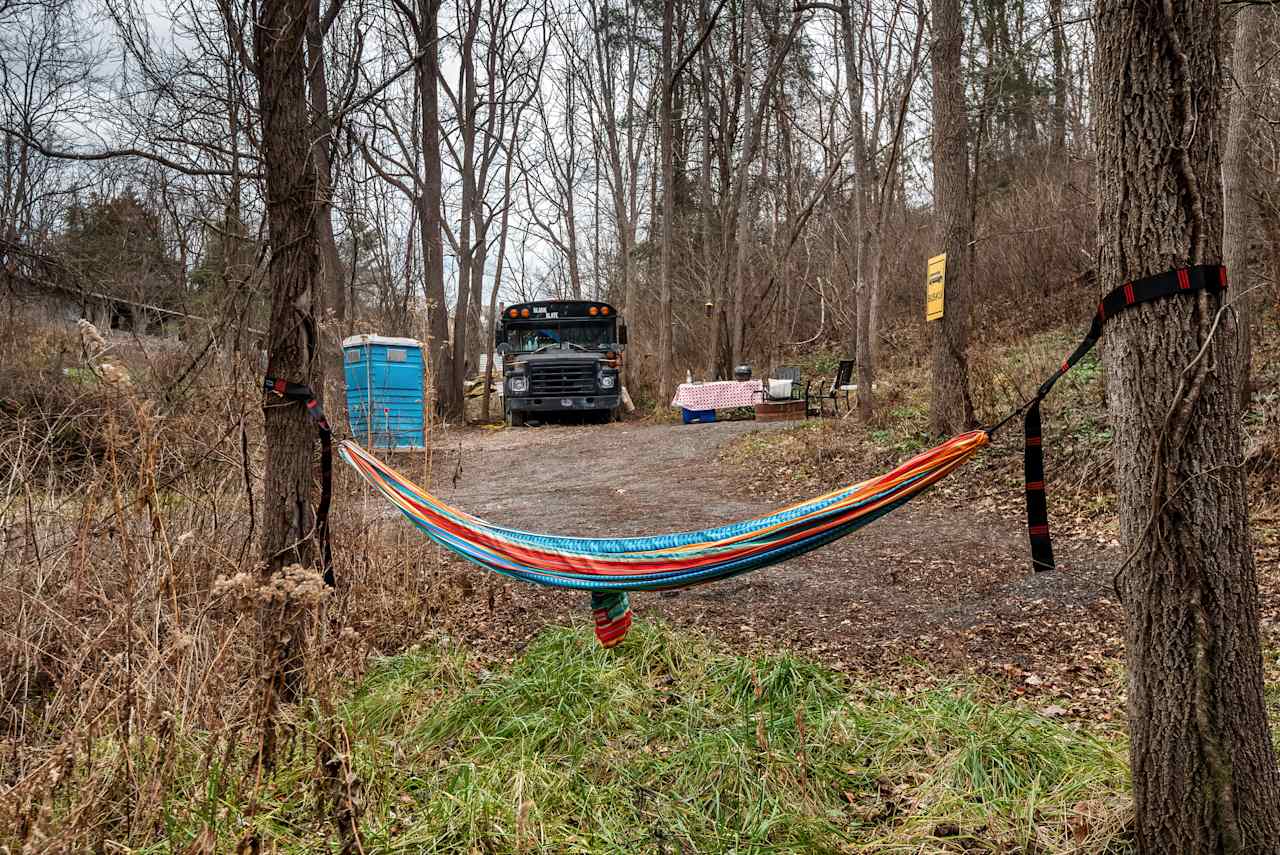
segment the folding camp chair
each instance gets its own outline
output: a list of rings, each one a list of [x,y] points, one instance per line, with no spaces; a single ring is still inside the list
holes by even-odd
[[[852,383],[852,378],[855,360],[839,360],[837,371],[829,386],[822,390],[818,396],[818,414],[823,415],[824,401],[831,400],[835,416],[840,414],[840,403],[843,399],[846,410],[851,412],[852,408],[850,396],[857,391],[857,386]]]

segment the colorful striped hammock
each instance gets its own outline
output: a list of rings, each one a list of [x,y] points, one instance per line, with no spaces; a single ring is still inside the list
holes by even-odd
[[[838,539],[900,507],[962,465],[990,440],[986,430],[964,433],[916,456],[886,474],[779,510],[766,516],[703,530],[637,537],[611,538],[568,537],[533,533],[493,524],[453,507],[436,498],[351,441],[342,441],[339,455],[434,541],[482,567],[515,579],[548,586],[591,591],[598,639],[607,647],[619,642],[631,623],[627,592],[677,589],[721,580],[785,561]]]

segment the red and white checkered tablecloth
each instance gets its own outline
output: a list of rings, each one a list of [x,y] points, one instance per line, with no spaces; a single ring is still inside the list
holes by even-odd
[[[695,384],[681,384],[677,389],[671,406],[694,411],[700,411],[750,406],[762,400],[763,384],[759,379],[749,381],[723,381]]]

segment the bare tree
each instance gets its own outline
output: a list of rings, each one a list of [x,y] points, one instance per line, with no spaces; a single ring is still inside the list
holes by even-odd
[[[590,56],[582,58],[583,81],[596,131],[593,135],[597,158],[604,161],[606,182],[613,205],[613,217],[617,240],[623,311],[630,317],[639,308],[634,254],[640,217],[640,175],[659,92],[657,87],[643,88],[642,83],[647,57],[644,44],[638,34],[642,4],[627,0],[617,9],[599,0],[589,0],[589,25],[592,35]],[[627,360],[627,372],[633,371],[634,360]]]
[[[399,191],[412,205],[411,233],[415,227],[418,234],[406,236],[406,257],[412,258],[414,237],[420,243],[424,306],[427,316],[427,357],[432,379],[430,411],[457,414],[462,411],[461,387],[454,384],[444,266],[444,194],[439,97],[440,75],[439,0],[392,0],[393,15],[383,22],[382,33],[409,59],[413,72],[410,86],[397,99],[395,89],[374,83],[363,99],[365,108],[358,127],[348,127],[348,134],[356,139],[368,169]],[[407,260],[404,269],[408,276],[413,266]]]
[[[588,173],[587,159],[592,150],[582,143],[584,98],[575,59],[581,53],[573,41],[575,34],[563,26],[557,26],[553,44],[559,55],[558,65],[541,78],[541,85],[534,87],[534,126],[522,145],[509,155],[519,158],[530,226],[554,248],[567,275],[565,294],[581,300],[584,293],[581,268],[582,245],[579,238],[578,201],[582,181]]]
[[[100,58],[81,19],[81,5],[73,0],[58,0],[9,10],[0,20],[0,239],[9,247],[49,234],[64,211],[63,205],[81,183],[68,167],[70,162],[46,156],[40,150],[58,147],[69,124],[88,120],[90,104],[86,95],[102,82],[96,68]],[[18,260],[6,257],[7,250],[0,248],[0,269],[12,270]]]
[[[972,233],[968,195],[969,191],[967,127],[961,60],[963,39],[962,18],[959,0],[934,0],[932,45],[934,205],[938,223],[939,245],[947,256],[945,315],[931,324],[932,384],[930,416],[932,432],[939,435],[959,432],[976,422],[968,388],[966,347],[967,343],[969,274],[967,262]]]
[[[315,208],[318,189],[310,139],[311,118],[307,107],[305,66],[302,60],[308,0],[270,0],[260,6],[254,34],[254,56],[262,121],[262,152],[265,171],[266,208],[271,254],[269,280],[273,294],[267,340],[267,376],[322,388],[323,362],[319,357],[315,308],[319,305],[321,284]],[[319,557],[315,539],[316,520],[311,501],[315,428],[301,403],[268,396],[264,403],[266,450],[263,480],[264,505],[260,552],[267,574],[276,574],[287,564],[315,565]],[[296,696],[299,647],[298,629],[272,627],[269,637],[282,639],[270,689],[277,696]]]
[[[661,149],[662,194],[663,202],[660,259],[659,292],[659,327],[658,350],[659,363],[658,394],[659,401],[668,401],[673,392],[672,295],[672,267],[675,209],[674,164],[674,129],[672,112],[673,92],[676,82],[673,75],[674,52],[675,0],[663,0],[661,60],[662,65],[659,130]]]

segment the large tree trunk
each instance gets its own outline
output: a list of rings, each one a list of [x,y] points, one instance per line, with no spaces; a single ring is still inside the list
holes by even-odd
[[[310,129],[302,48],[307,15],[307,0],[269,0],[261,5],[254,40],[262,121],[262,150],[266,179],[266,206],[271,253],[269,275],[272,297],[267,346],[267,376],[322,388],[324,362],[318,358],[314,312],[319,296],[320,269],[316,233],[317,177],[311,161]],[[311,565],[317,560],[311,493],[316,432],[304,406],[268,395],[264,405],[266,448],[263,491],[264,504],[260,550],[266,573],[274,574],[287,564]],[[271,668],[275,696],[294,694],[296,688],[298,632],[288,632],[276,651],[278,658]]]
[[[1223,260],[1231,276],[1236,314],[1238,375],[1242,401],[1248,402],[1250,396],[1252,296],[1245,293],[1254,285],[1249,272],[1249,252],[1254,206],[1250,191],[1252,176],[1249,143],[1255,132],[1259,74],[1263,41],[1264,8],[1256,5],[1243,5],[1236,13],[1231,79],[1235,82],[1230,101],[1230,111],[1222,167],[1224,199],[1223,226]]]
[[[1195,297],[1143,304],[1108,321],[1105,342],[1109,411],[1115,434],[1121,536],[1128,559],[1117,580],[1125,608],[1131,757],[1139,848],[1146,853],[1276,852],[1280,847],[1280,785],[1264,707],[1257,586],[1249,533],[1240,437],[1234,316],[1218,313],[1222,297],[1199,291]],[[1099,280],[1103,289],[1137,278],[1220,258],[1218,4],[1212,0],[1167,0],[1161,5],[1104,2],[1095,18],[1098,47]]]
[[[933,8],[933,42],[931,50],[933,85],[933,160],[934,204],[939,227],[940,247],[947,255],[945,313],[941,320],[931,322],[932,389],[930,413],[932,431],[936,434],[954,434],[975,424],[967,377],[968,249],[972,232],[969,205],[967,122],[961,62],[963,36],[960,0],[935,0]]]

